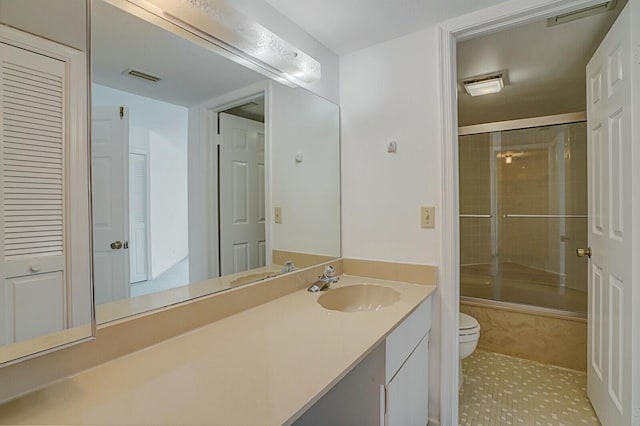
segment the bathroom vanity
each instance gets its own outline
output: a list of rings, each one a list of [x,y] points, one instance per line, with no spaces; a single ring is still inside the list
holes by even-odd
[[[333,86],[338,93],[337,64],[321,78],[320,63],[262,28],[274,41],[266,46],[292,50],[275,66],[238,49],[209,33],[239,20],[254,27],[259,23],[230,6],[221,17],[200,6],[209,2],[179,2],[159,0],[67,0],[56,2],[0,0],[0,184],[1,251],[5,254],[0,291],[0,424],[152,424],[157,425],[402,424],[427,422],[428,346],[435,267],[354,260],[350,277],[341,256],[340,109],[324,93]],[[341,281],[315,294],[306,291],[322,268],[334,264]]]
[[[308,293],[304,288],[148,348],[114,360],[8,403],[0,407],[0,424],[74,423],[95,424],[274,424],[316,424],[343,420],[352,423],[368,424],[375,417],[375,424],[403,424],[415,418],[426,419],[427,403],[428,333],[431,315],[430,295],[436,287],[343,275],[334,289],[361,284],[385,286],[394,290],[400,295],[396,302],[379,310],[344,312],[326,309],[316,302],[321,295]]]
[[[332,424],[369,425],[377,424],[392,426],[428,424],[428,397],[429,377],[428,372],[429,358],[429,333],[431,326],[431,298],[423,302],[404,320],[362,361],[326,394],[294,423],[298,426],[307,425],[328,425]]]

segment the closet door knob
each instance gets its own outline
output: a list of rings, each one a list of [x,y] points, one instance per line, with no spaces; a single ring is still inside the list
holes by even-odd
[[[123,243],[120,241],[115,241],[110,244],[111,249],[117,250],[122,248],[123,247]]]

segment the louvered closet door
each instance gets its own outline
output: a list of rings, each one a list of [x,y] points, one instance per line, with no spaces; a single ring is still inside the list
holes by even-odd
[[[65,242],[65,116],[66,102],[65,63],[36,53],[0,43],[0,221],[1,229],[0,248],[2,255],[2,288],[0,292],[0,343],[12,343],[64,329],[66,324]]]

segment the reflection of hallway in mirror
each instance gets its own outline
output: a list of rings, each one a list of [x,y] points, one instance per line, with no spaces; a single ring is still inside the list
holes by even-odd
[[[188,257],[187,257],[177,263],[162,274],[154,279],[131,284],[130,293],[130,297],[135,297],[183,286],[189,284],[189,266]]]

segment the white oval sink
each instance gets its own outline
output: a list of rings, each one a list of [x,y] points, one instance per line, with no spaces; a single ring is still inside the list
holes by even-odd
[[[360,284],[330,289],[318,298],[318,303],[326,309],[347,312],[372,311],[376,311],[393,304],[400,300],[400,293],[391,288],[379,285],[371,284]]]

